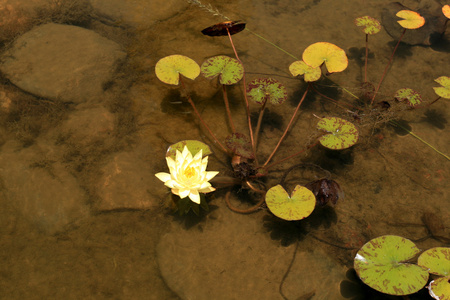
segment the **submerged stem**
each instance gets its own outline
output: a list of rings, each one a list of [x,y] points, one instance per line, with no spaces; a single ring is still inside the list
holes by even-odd
[[[371,104],[372,105],[374,101],[380,87],[388,70],[391,63],[394,57],[394,55],[404,35],[406,31],[406,28],[405,28],[402,33],[395,47],[388,63],[383,73],[379,83],[374,93],[374,95],[372,99]]]
[[[244,96],[246,105],[246,109],[248,124],[251,142],[253,151],[255,151],[255,144],[253,136],[253,132],[251,124],[251,118],[250,113],[249,102],[247,97],[247,93],[246,86],[247,88],[246,82],[245,69],[243,64],[238,55],[233,42],[232,39],[231,35],[228,28],[226,28],[231,44],[237,60],[238,60],[242,67],[244,71],[243,77],[244,91]],[[253,153],[255,158],[257,153]]]
[[[302,97],[297,106],[289,122],[287,127],[284,132],[275,148],[263,166],[264,167],[268,164],[278,149],[281,143],[285,137],[291,126],[298,111],[308,92],[310,88],[310,84],[308,84],[308,86]]]
[[[232,119],[231,112],[230,110],[228,98],[226,89],[226,85],[222,84],[223,96],[226,109],[230,126],[232,130],[232,133],[235,133],[236,131],[234,123]]]
[[[261,125],[265,109],[267,101],[267,99],[265,99],[261,107],[258,119],[257,125],[255,131],[255,149],[252,150],[256,153],[256,148],[258,143],[258,139],[261,127]]]
[[[368,57],[368,36],[370,35],[366,34],[365,51],[365,65],[364,78],[364,82],[367,82],[367,73]]]
[[[197,109],[189,94],[188,93],[181,75],[180,74],[179,78],[181,85],[181,86],[187,97],[188,101],[193,109],[195,113],[202,125],[206,128],[210,135],[214,140],[220,147],[226,153],[228,153],[227,149],[223,146],[213,133],[209,127],[204,121]]]

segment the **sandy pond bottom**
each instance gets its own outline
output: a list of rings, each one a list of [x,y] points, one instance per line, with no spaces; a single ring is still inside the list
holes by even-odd
[[[114,126],[124,126],[120,141],[107,137],[100,144],[110,151],[95,151],[97,146],[87,145],[92,151],[80,151],[58,163],[80,181],[90,211],[71,226],[50,234],[44,232],[4,194],[0,193],[0,299],[282,299],[280,288],[287,299],[342,299],[341,282],[346,281],[356,250],[372,238],[386,234],[397,234],[414,240],[428,235],[421,219],[424,213],[431,213],[442,223],[441,234],[450,236],[449,161],[410,135],[401,135],[390,126],[382,127],[367,135],[353,149],[337,153],[318,147],[293,161],[281,164],[270,174],[267,185],[277,184],[284,170],[297,163],[313,162],[329,170],[345,192],[345,198],[334,207],[316,211],[301,223],[281,222],[264,210],[250,215],[232,213],[224,203],[224,191],[219,191],[210,198],[210,213],[182,218],[172,215],[166,206],[167,191],[152,175],[165,170],[164,155],[167,145],[178,140],[205,138],[183,106],[177,106],[178,94],[157,80],[151,70],[158,59],[169,54],[180,53],[191,57],[200,63],[204,58],[218,54],[233,55],[226,39],[213,40],[199,35],[200,30],[221,20],[194,7],[190,8],[143,31],[132,32],[131,38],[113,31],[122,29],[97,26],[95,30],[124,44],[130,59],[122,71],[131,72],[118,75],[105,97],[110,114],[119,120]],[[364,37],[353,25],[353,18],[367,14],[379,17],[382,9],[389,1],[281,1],[236,1],[211,3],[231,17],[245,20],[249,27],[299,56],[306,46],[319,40],[332,42],[343,48],[349,55],[364,46]],[[287,68],[293,59],[244,31],[234,38],[250,80],[268,74],[288,85],[289,98],[283,107],[270,109],[261,137],[260,152],[265,158],[273,148],[301,94],[298,81],[288,78]],[[379,95],[386,100],[399,87],[417,88],[427,100],[434,99],[433,79],[448,74],[449,49],[419,46],[402,46]],[[115,159],[128,155],[140,158],[126,171],[133,175],[116,180],[117,187],[131,185],[148,196],[149,208],[127,207],[110,211],[99,205],[97,182],[101,176],[114,173]],[[410,111],[402,115],[414,132],[441,151],[448,153],[450,148],[448,117],[450,113],[448,102],[440,101],[431,109]],[[284,143],[278,159],[305,145],[318,120],[311,114],[332,115],[337,108],[316,98],[307,99],[295,127]],[[190,86],[206,119],[220,136],[225,136],[224,117],[221,95],[216,93],[216,87],[201,79]],[[382,72],[393,47],[390,37],[383,30],[378,37],[371,38],[371,50],[376,54],[370,62],[370,80],[375,82]],[[357,93],[362,71],[360,56],[351,57],[348,70],[332,78],[342,85]],[[238,128],[244,128],[245,121],[239,88],[229,90]],[[290,174],[287,183],[289,189],[313,179],[299,170]],[[219,154],[210,158],[209,170],[227,172],[227,166],[220,163],[225,157]],[[381,299],[369,293],[358,282],[354,289],[361,299]],[[417,244],[422,249],[443,245],[439,240],[428,239]],[[352,101],[350,96],[337,90],[334,96]],[[10,128],[6,136],[15,142],[16,132]],[[412,7],[421,1],[402,1]],[[33,141],[19,149],[26,153]],[[245,206],[234,197],[233,204]],[[139,183],[142,178],[153,178],[147,182]],[[91,166],[80,171],[76,166]],[[1,152],[5,161],[6,146]],[[23,196],[33,191],[23,190]]]

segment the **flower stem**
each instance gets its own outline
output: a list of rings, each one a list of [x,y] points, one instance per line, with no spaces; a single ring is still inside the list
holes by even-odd
[[[430,103],[426,106],[429,106],[436,102],[440,99],[441,99],[440,95],[438,98],[434,100]]]
[[[394,55],[404,35],[406,31],[406,28],[405,28],[402,33],[395,47],[388,63],[383,73],[379,83],[374,93],[374,95],[372,99],[371,104],[372,105],[374,101],[380,87],[388,70],[391,63],[394,57]]]
[[[256,146],[257,148],[259,134],[264,113],[267,101],[267,99],[265,99],[261,107],[258,119],[257,125],[255,131],[255,147],[254,152],[256,152]]]
[[[364,82],[367,82],[367,73],[368,57],[368,36],[370,35],[366,34],[365,49],[365,65],[364,78]]]
[[[297,156],[301,154],[307,150],[308,150],[316,146],[319,142],[320,141],[316,141],[315,143],[302,150],[291,155],[285,158],[275,162],[267,166],[265,166],[265,169],[268,169],[274,166],[287,160]]]
[[[206,128],[210,135],[214,140],[226,154],[228,151],[220,142],[213,133],[209,127],[204,121],[197,109],[189,94],[188,93],[181,75],[180,74],[179,78],[182,88],[185,93],[187,97],[188,101],[192,107],[195,113],[202,125]]]
[[[234,123],[232,119],[231,112],[230,110],[228,98],[226,89],[226,85],[223,84],[222,86],[223,94],[224,101],[228,117],[229,122],[230,124],[231,130],[232,128],[232,133],[235,133],[236,131]]]
[[[308,92],[310,88],[310,84],[308,84],[308,86],[302,97],[297,106],[288,124],[288,125],[275,148],[263,166],[264,167],[268,164],[278,149],[281,143],[285,137],[291,126],[298,111]]]
[[[256,148],[255,145],[251,123],[251,118],[250,113],[249,102],[247,96],[247,87],[246,82],[245,69],[243,64],[238,55],[233,42],[232,39],[231,35],[228,28],[226,28],[234,53],[236,57],[236,58],[242,66],[244,71],[243,77],[244,91],[244,96],[245,100],[247,117],[249,130],[251,143],[252,144],[252,148],[254,152]],[[256,154],[257,153],[253,153],[255,157],[256,157]]]

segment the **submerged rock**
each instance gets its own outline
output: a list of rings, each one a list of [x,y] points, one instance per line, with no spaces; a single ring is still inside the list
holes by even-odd
[[[19,37],[8,50],[0,55],[0,69],[11,82],[20,88],[34,95],[55,100],[78,103],[97,100],[103,93],[104,84],[111,80],[118,62],[125,58],[126,54],[117,43],[107,39],[92,31],[77,26],[54,24],[50,23],[36,27]]]
[[[401,10],[412,10],[418,12],[421,16],[425,18],[425,23],[422,27],[417,29],[407,30],[402,39],[402,42],[413,45],[431,45],[439,41],[445,32],[446,28],[445,24],[446,18],[442,12],[442,6],[433,0],[429,0],[427,1],[421,1],[424,3],[417,10],[411,9],[398,2],[392,2],[383,9],[381,17],[382,23],[388,34],[395,39],[398,40],[404,29],[404,28],[399,25],[397,21],[401,19],[396,16],[397,12]]]
[[[89,215],[89,208],[86,203],[86,194],[75,179],[62,164],[46,158],[46,155],[54,156],[53,150],[44,146],[35,145],[21,150],[16,142],[8,142],[2,148],[2,154],[0,158],[0,176],[5,197],[20,214],[25,219],[38,229],[46,233],[51,234],[64,230],[65,226],[70,224]]]

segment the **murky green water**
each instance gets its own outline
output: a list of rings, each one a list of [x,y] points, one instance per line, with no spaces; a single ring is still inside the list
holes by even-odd
[[[24,172],[33,167],[45,170],[67,170],[87,195],[83,198],[90,213],[50,233],[42,229],[32,216],[39,207],[25,208],[18,206],[2,183],[0,222],[1,243],[0,294],[3,299],[280,299],[342,299],[352,291],[362,299],[376,299],[380,296],[356,281],[342,292],[357,249],[370,239],[387,234],[399,235],[414,240],[424,237],[428,232],[422,221],[423,213],[430,213],[442,224],[441,233],[448,238],[450,233],[448,178],[450,174],[449,161],[420,140],[376,119],[367,111],[355,121],[361,132],[360,142],[349,150],[333,151],[317,146],[271,169],[263,184],[268,187],[278,184],[287,168],[300,163],[313,163],[329,171],[346,195],[336,205],[317,210],[308,218],[299,222],[286,222],[273,217],[266,208],[248,215],[231,212],[223,199],[228,189],[220,189],[210,197],[210,212],[197,216],[178,217],[170,212],[168,191],[152,174],[168,170],[163,157],[169,144],[186,139],[198,139],[212,145],[206,131],[200,130],[188,104],[180,102],[179,91],[158,81],[153,68],[160,58],[173,54],[185,55],[200,63],[206,58],[216,55],[234,56],[228,38],[202,36],[201,29],[224,20],[193,5],[170,18],[156,23],[149,28],[131,29],[117,23],[83,22],[84,26],[122,45],[128,57],[106,88],[104,96],[99,102],[113,114],[115,127],[111,135],[90,145],[62,138],[47,145],[45,160],[31,161]],[[210,2],[229,19],[246,21],[247,28],[299,58],[308,45],[320,41],[332,42],[345,50],[350,60],[346,71],[329,76],[341,88],[333,86],[327,81],[319,81],[316,86],[320,92],[341,102],[356,104],[350,93],[359,94],[364,72],[364,55],[365,35],[352,23],[356,17],[366,15],[381,18],[381,11],[390,1],[323,0],[299,1],[252,1]],[[245,68],[247,81],[261,77],[272,77],[286,84],[289,99],[281,106],[269,107],[265,114],[257,156],[264,162],[278,141],[306,87],[304,83],[290,75],[288,67],[295,59],[247,30],[232,37]],[[427,102],[436,99],[434,78],[449,74],[449,33],[446,42],[433,46],[400,45],[377,99],[391,102],[393,93],[400,88],[414,88]],[[13,142],[20,146],[14,151],[22,151],[41,143],[53,127],[57,129],[76,108],[20,96],[14,105],[23,109],[19,119],[2,114],[3,156]],[[350,117],[347,111],[310,91],[291,130],[273,160],[277,161],[310,145],[316,132],[317,116]],[[397,116],[418,136],[443,153],[449,154],[448,100],[442,99],[428,108],[402,110]],[[200,77],[195,81],[187,81],[187,87],[204,119],[222,141],[229,133],[221,90],[218,84]],[[101,199],[103,179],[120,173],[124,175],[117,186],[135,184],[138,190],[144,185],[145,201],[124,201],[124,205],[107,209]],[[377,84],[395,45],[393,39],[383,30],[369,39],[370,55],[367,80]],[[233,117],[239,132],[248,133],[241,85],[228,88]],[[297,184],[304,184],[323,175],[310,170],[296,169],[285,180],[289,191]],[[211,156],[208,169],[230,175],[229,158],[213,147],[215,155]],[[234,206],[245,208],[251,205],[244,197],[245,192],[235,188],[231,200]],[[445,245],[444,241],[431,238],[416,243],[422,249]],[[139,162],[126,169],[119,163],[124,156]],[[422,3],[412,0],[401,2],[413,9]],[[11,83],[4,79],[2,85],[11,87]],[[121,195],[121,188],[110,192]],[[251,105],[251,110],[257,113],[258,107]],[[413,299],[427,299],[425,294]],[[110,167],[116,160],[119,168]],[[52,217],[43,215],[40,222]]]

